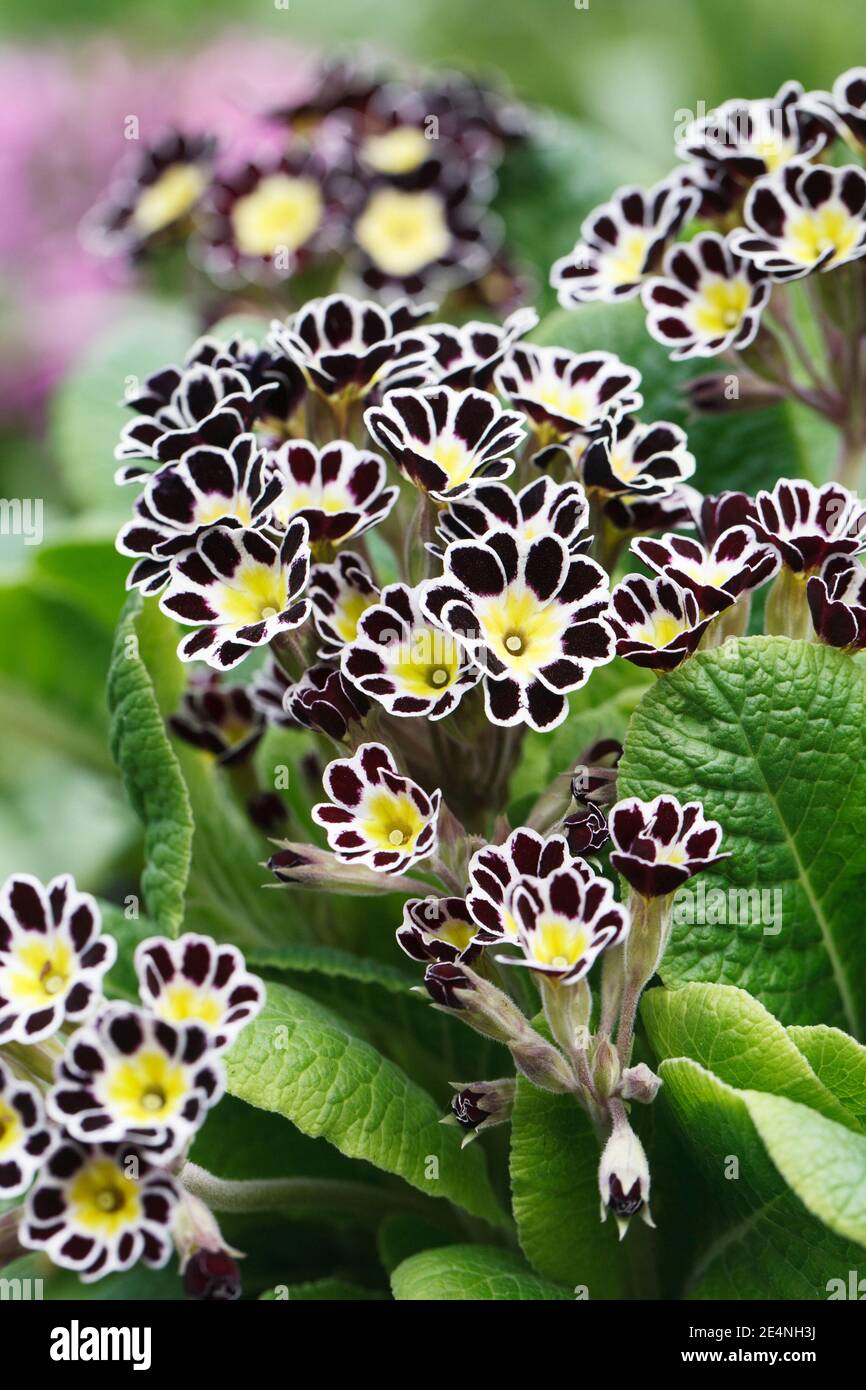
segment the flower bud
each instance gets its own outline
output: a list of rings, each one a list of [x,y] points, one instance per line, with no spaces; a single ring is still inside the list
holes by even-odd
[[[456,1092],[451,1102],[451,1111],[441,1123],[458,1125],[467,1131],[462,1141],[463,1148],[483,1130],[510,1121],[516,1089],[515,1078],[503,1078],[495,1081],[482,1081],[465,1085],[461,1083],[451,1083]]]
[[[620,1241],[624,1238],[630,1218],[639,1213],[646,1224],[654,1227],[649,1207],[650,1187],[650,1173],[643,1145],[624,1118],[615,1125],[601,1157],[599,1171],[599,1185],[601,1200],[601,1221],[605,1220],[609,1209],[613,1212],[619,1231]]]
[[[264,864],[281,883],[313,890],[323,890],[350,895],[378,895],[395,892],[417,893],[418,881],[409,878],[379,873],[359,863],[345,863],[338,860],[335,854],[310,844],[276,840],[279,850]]]
[[[732,372],[707,373],[694,378],[684,388],[688,403],[697,413],[717,415],[765,407],[785,399],[785,392],[782,388],[749,372]]]
[[[620,1065],[616,1050],[607,1036],[602,1036],[599,1040],[594,1052],[592,1062],[592,1077],[596,1093],[602,1101],[616,1093],[620,1082]]]
[[[635,1066],[625,1069],[622,1075],[618,1093],[623,1100],[647,1104],[652,1103],[662,1084],[662,1080],[643,1062]]]
[[[238,1264],[225,1250],[213,1251],[201,1249],[191,1256],[183,1271],[184,1290],[189,1297],[205,1301],[234,1301],[241,1297],[241,1278]]]

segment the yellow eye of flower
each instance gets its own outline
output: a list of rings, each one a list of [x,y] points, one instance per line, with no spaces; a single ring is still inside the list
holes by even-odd
[[[142,235],[152,235],[184,217],[192,210],[204,191],[206,184],[206,172],[195,164],[176,164],[168,167],[152,185],[143,190],[139,198],[132,217],[133,224]]]
[[[321,223],[323,214],[323,200],[318,186],[313,179],[276,174],[262,179],[255,191],[238,200],[232,212],[232,221],[235,241],[242,254],[253,256],[270,256],[283,247],[295,251],[307,242]]]
[[[435,262],[446,253],[451,243],[451,235],[448,228],[441,199],[429,191],[409,193],[393,189],[380,189],[371,196],[364,211],[355,226],[355,237],[360,247],[380,270],[396,277],[408,276]]]
[[[361,156],[366,164],[379,172],[390,175],[398,175],[412,172],[425,162],[428,152],[428,141],[421,130],[412,126],[403,126],[381,135],[369,137],[362,145]]]

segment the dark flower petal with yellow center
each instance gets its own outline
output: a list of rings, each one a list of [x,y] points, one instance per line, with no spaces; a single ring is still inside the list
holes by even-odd
[[[36,1087],[18,1077],[0,1061],[0,1199],[6,1200],[19,1195],[27,1189],[34,1175],[41,1165],[51,1141],[41,1095]]]
[[[816,636],[829,645],[856,652],[866,647],[866,570],[858,559],[837,555],[829,558],[818,575],[811,576],[807,583],[807,596]]]
[[[182,661],[202,659],[218,670],[235,667],[255,647],[269,644],[277,635],[300,626],[309,615],[309,601],[300,597],[308,582],[310,559],[307,523],[300,518],[289,525],[279,547],[254,530],[211,527],[197,538],[195,548],[172,562],[169,585],[159,602],[165,614],[198,630],[180,642],[177,653]]]
[[[517,942],[523,956],[496,956],[501,964],[521,966],[560,981],[564,985],[575,984],[586,975],[600,952],[624,940],[630,922],[626,910],[615,901],[613,888],[609,881],[584,867],[566,866],[543,878],[521,880],[511,890],[508,906],[517,928]]]
[[[773,97],[749,101],[733,98],[691,123],[677,142],[677,153],[682,158],[700,161],[745,184],[782,168],[793,160],[812,160],[835,138],[834,123],[829,114],[813,103],[798,81],[786,81]]]
[[[344,648],[356,639],[360,619],[365,611],[377,602],[379,590],[361,556],[351,551],[342,551],[334,563],[314,565],[311,571],[309,593],[315,626],[323,644],[318,653],[322,660],[339,660]]]
[[[272,510],[277,525],[286,525],[298,516],[308,523],[311,545],[327,542],[334,544],[359,536],[386,518],[397,500],[398,488],[385,486],[387,476],[385,462],[377,454],[360,450],[350,443],[338,440],[318,448],[307,440],[289,440],[271,455],[271,464],[281,484],[280,495]]]
[[[85,221],[83,231],[86,243],[101,254],[138,256],[153,244],[169,241],[186,233],[210,183],[216,142],[211,136],[192,136],[170,130],[155,143],[121,164],[104,200],[94,208]]]
[[[398,874],[433,853],[437,844],[437,825],[441,796],[438,790],[428,795],[412,780],[400,774],[389,750],[379,743],[364,743],[353,758],[333,761],[325,770],[323,785],[331,800],[313,807],[313,820],[326,830],[329,845],[343,862],[359,862],[380,873]]]
[[[694,652],[713,617],[702,617],[696,597],[691,590],[681,588],[666,576],[652,581],[640,575],[628,575],[614,590],[611,597],[610,623],[616,636],[616,653],[639,666],[660,671],[671,671]]]
[[[266,994],[261,980],[247,971],[243,956],[237,948],[227,943],[219,944],[207,937],[187,932],[176,940],[159,937],[147,938],[137,946],[134,958],[141,1000],[144,1006],[159,1018],[174,1024],[196,1023],[204,1030],[216,1050],[223,1051],[262,1008]]]
[[[173,1251],[171,1226],[181,1191],[174,1177],[163,1168],[155,1167],[143,1152],[126,1144],[82,1145],[67,1135],[58,1136],[30,1194],[18,1236],[26,1248],[46,1253],[55,1265],[76,1271],[83,1283],[90,1283],[110,1273],[127,1270],[140,1260],[153,1269],[166,1265]]]
[[[654,571],[693,593],[703,616],[720,612],[733,604],[740,595],[752,591],[774,577],[780,567],[780,558],[773,546],[759,543],[749,526],[736,526],[722,532],[712,547],[708,549],[695,539],[669,533],[658,539],[635,539],[630,548]]]
[[[482,478],[506,478],[516,466],[509,457],[525,438],[522,415],[503,409],[491,394],[473,389],[457,391],[449,387],[434,387],[419,391],[401,390],[388,392],[381,407],[370,408],[365,414],[366,427],[379,445],[388,452],[407,479],[438,501],[448,501],[469,491]]]
[[[717,822],[705,819],[702,804],[698,802],[681,803],[672,796],[660,795],[649,803],[634,797],[619,801],[609,816],[609,831],[614,846],[610,862],[643,897],[663,896],[673,892],[695,874],[729,856],[728,852],[718,853],[723,831]]]
[[[57,1069],[55,1083],[47,1098],[48,1115],[77,1139],[85,1143],[129,1141],[160,1155],[166,1162],[183,1150],[225,1088],[225,1079],[210,1029],[198,1022],[171,1022],[131,1005],[115,1004],[107,1006],[93,1021],[73,1034]]]
[[[420,585],[420,605],[426,614],[465,647],[470,660],[484,673],[485,709],[490,722],[509,727],[523,722],[540,732],[562,723],[568,711],[567,693],[585,684],[595,666],[613,660],[614,639],[606,618],[609,601],[607,573],[589,557],[570,554],[565,542],[550,534],[521,547],[510,532],[496,531],[480,542],[455,542],[445,552],[445,576]]]
[[[194,671],[179,710],[166,721],[173,734],[192,746],[213,754],[219,764],[228,766],[247,760],[261,741],[265,726],[264,715],[254,703],[249,690],[241,685],[225,685],[216,671]]]
[[[694,474],[695,460],[688,448],[687,436],[679,426],[667,421],[644,424],[632,415],[618,415],[601,423],[578,462],[580,476],[585,487],[607,497],[618,496],[625,500],[642,500],[669,495],[675,486]]]
[[[466,692],[481,680],[481,671],[470,662],[464,650],[454,637],[432,624],[419,605],[417,592],[401,582],[384,587],[377,603],[367,608],[360,617],[356,637],[342,652],[341,664],[344,677],[393,715],[407,717],[424,716],[433,720],[442,718],[454,710]]]
[[[551,271],[551,283],[557,291],[559,304],[567,308],[595,300],[614,302],[635,297],[645,279],[659,265],[665,247],[692,217],[700,201],[698,189],[672,177],[647,190],[632,185],[618,189],[610,201],[593,210],[581,227],[581,238],[569,254],[555,262]]]
[[[577,866],[577,872],[589,872],[588,867],[573,857],[563,834],[544,837],[534,830],[524,827],[513,831],[503,843],[485,846],[473,855],[468,868],[469,886],[467,890],[466,905],[472,919],[477,925],[476,942],[481,945],[517,939],[517,923],[511,912],[511,893],[519,881],[543,879],[565,867]]]
[[[18,873],[8,877],[0,893],[0,1042],[34,1043],[55,1033],[65,1021],[79,1022],[90,1014],[101,998],[103,977],[116,958],[116,945],[112,937],[100,934],[101,916],[93,897],[77,890],[71,875],[60,875],[45,885],[30,875]]]
[[[589,549],[593,538],[585,533],[590,511],[583,488],[578,482],[556,483],[546,475],[534,479],[515,494],[507,485],[498,483],[482,483],[460,498],[453,501],[440,515],[436,541],[428,544],[428,550],[438,558],[443,558],[448,545],[459,540],[483,539],[493,531],[505,529],[512,531],[520,544],[527,544],[547,534],[554,534],[566,543],[571,553],[582,553]]]
[[[771,285],[767,277],[752,261],[737,254],[733,238],[726,240],[714,232],[700,233],[690,242],[673,246],[665,253],[662,276],[651,278],[642,289],[642,300],[647,312],[647,329],[652,336],[671,350],[673,360],[717,355],[731,348],[741,350],[752,342],[758,331],[761,314],[769,296]]]
[[[456,896],[441,898],[431,896],[423,899],[410,899],[404,904],[403,921],[396,934],[398,946],[413,960],[422,962],[441,961],[464,961],[470,964],[480,953],[482,946],[476,939],[478,927],[468,910],[465,899]]]
[[[749,522],[758,538],[774,547],[780,554],[784,566],[795,573],[816,573],[832,555],[853,556],[866,550],[866,505],[840,483],[827,483],[819,488],[805,479],[780,479],[771,491],[759,491],[754,502],[755,518]]]
[[[759,180],[750,191],[744,209],[745,227],[730,234],[730,245],[737,254],[746,259],[761,273],[776,281],[798,279],[817,271],[829,271],[866,255],[866,172],[858,166],[850,165],[840,168],[792,163],[779,174]]]
[[[641,373],[621,362],[617,356],[605,351],[577,354],[561,348],[516,344],[494,375],[497,390],[532,420],[539,444],[544,446],[585,437],[612,413],[638,410],[644,401],[639,391]]]

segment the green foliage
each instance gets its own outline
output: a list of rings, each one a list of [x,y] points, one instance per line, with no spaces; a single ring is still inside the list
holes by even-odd
[[[632,719],[621,766],[620,793],[650,799],[663,792],[703,803],[706,814],[720,822],[730,858],[704,879],[704,885],[770,894],[759,911],[756,897],[746,923],[678,925],[661,968],[664,981],[707,980],[746,987],[785,1024],[825,1023],[859,1033],[866,1023],[866,976],[859,888],[862,884],[866,830],[866,767],[858,752],[866,710],[866,681],[862,667],[834,649],[778,638],[746,638],[693,657],[683,668],[661,679],[645,697]],[[760,920],[780,902],[782,919]]]
[[[572,1297],[571,1291],[533,1275],[512,1252],[490,1247],[467,1245],[426,1251],[409,1258],[396,1269],[392,1276],[393,1296],[398,1301],[486,1301],[565,1300]]]

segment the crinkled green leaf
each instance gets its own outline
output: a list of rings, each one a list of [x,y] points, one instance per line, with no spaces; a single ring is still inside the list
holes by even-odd
[[[862,1145],[863,1139],[804,1106],[763,1093],[735,1090],[691,1059],[664,1060],[659,1069],[664,1085],[658,1102],[670,1106],[710,1190],[711,1213],[718,1228],[694,1266],[684,1290],[685,1297],[703,1299],[824,1299],[828,1293],[828,1281],[857,1270],[858,1277],[866,1273],[866,1257],[857,1242],[835,1233],[843,1223],[850,1230],[852,1210],[845,1214],[850,1182],[857,1182],[858,1165],[848,1156],[849,1141]],[[806,1206],[815,1207],[812,1177],[802,1171],[783,1174],[780,1167],[791,1162],[790,1147],[796,1147],[798,1130],[804,1135],[803,1158],[828,1166],[829,1204],[839,1203],[832,1230]],[[833,1156],[838,1145],[846,1158]],[[787,1183],[796,1177],[797,1193]]]
[[[184,917],[184,897],[191,859],[193,824],[191,806],[180,766],[167,737],[152,678],[141,655],[141,638],[150,614],[137,594],[129,599],[118,627],[108,682],[108,699],[111,716],[111,747],[131,803],[144,824],[145,862],[141,881],[147,911],[161,932],[176,936]]]
[[[790,1038],[805,1057],[825,1087],[836,1096],[861,1129],[866,1130],[866,1048],[841,1030],[823,1025],[808,1027],[792,1026],[787,1030]]]
[[[628,1252],[619,1242],[615,1222],[601,1222],[598,1182],[599,1144],[588,1119],[574,1097],[541,1091],[520,1078],[512,1120],[510,1166],[513,1210],[521,1247],[528,1261],[539,1274],[572,1288],[586,1285],[590,1299],[624,1297],[629,1281]]]
[[[832,1119],[853,1128],[854,1122],[833,1092],[823,1084],[781,1024],[758,1001],[742,989],[724,985],[693,983],[674,989],[652,989],[642,997],[641,1016],[656,1056],[660,1058],[685,1056],[697,1061],[730,1086],[769,1092],[809,1106]]]
[[[353,1031],[341,1018],[308,997],[278,984],[270,984],[266,1007],[241,1035],[226,1058],[230,1092],[253,1105],[282,1114],[307,1135],[324,1137],[348,1157],[360,1158],[401,1177],[428,1196],[447,1198],[494,1223],[503,1219],[487,1177],[483,1154],[477,1145],[463,1152],[456,1131],[440,1124],[441,1111],[427,1093]]]
[[[396,1301],[563,1301],[573,1297],[572,1291],[534,1275],[513,1252],[492,1247],[465,1245],[424,1251],[403,1262],[392,1274],[392,1288]]]
[[[698,904],[702,886],[765,891],[764,904],[753,897],[748,921],[736,924],[702,923],[676,926],[660,971],[666,981],[706,980],[739,985],[758,997],[783,1024],[827,1022],[857,1034],[866,1027],[866,945],[861,908],[866,856],[866,776],[862,732],[866,718],[866,672],[843,653],[815,644],[763,637],[727,641],[721,648],[698,654],[648,692],[631,720],[619,777],[620,795],[650,799],[663,792],[701,801],[707,815],[720,821],[730,859],[687,887]],[[780,930],[775,931],[777,901],[781,908]]]

